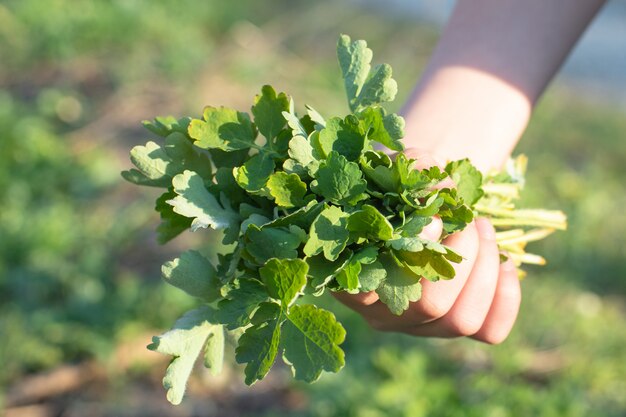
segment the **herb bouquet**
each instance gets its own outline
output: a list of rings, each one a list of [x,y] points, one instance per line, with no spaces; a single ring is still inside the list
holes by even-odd
[[[421,280],[453,279],[460,256],[442,243],[443,238],[464,229],[476,215],[489,216],[497,228],[499,245],[517,263],[543,263],[542,257],[525,253],[525,244],[566,226],[563,213],[540,210],[515,210],[513,203],[523,185],[525,159],[512,160],[506,171],[483,176],[468,160],[452,161],[443,168],[413,169],[413,161],[402,153],[403,117],[386,111],[381,105],[394,99],[398,88],[387,63],[371,69],[372,52],[363,40],[353,42],[345,35],[339,38],[337,53],[350,108],[348,116],[326,118],[307,105],[305,115],[296,114],[293,99],[267,85],[255,99],[250,114],[223,107],[206,107],[201,118],[159,118],[143,124],[152,132],[164,138],[161,145],[151,141],[131,150],[131,160],[137,168],[122,173],[125,179],[136,184],[166,188],[155,204],[162,220],[157,230],[160,243],[166,242],[184,231],[208,228],[223,230],[223,243],[232,249],[213,264],[198,251],[190,250],[162,266],[164,281],[203,301],[203,305],[180,318],[171,330],[155,338],[149,348],[173,356],[163,381],[169,402],[180,403],[196,358],[202,353],[205,365],[215,374],[222,369],[225,333],[235,336],[235,361],[245,364],[245,383],[251,384],[265,376],[280,353],[297,379],[314,382],[323,371],[336,372],[343,368],[345,330],[329,310],[298,302],[304,294],[319,296],[329,290],[353,293],[375,291],[392,313],[399,315],[421,297]],[[428,241],[417,236],[435,215],[442,219],[444,232],[439,241]],[[436,186],[451,177],[456,187]],[[398,152],[392,159],[379,145]]]

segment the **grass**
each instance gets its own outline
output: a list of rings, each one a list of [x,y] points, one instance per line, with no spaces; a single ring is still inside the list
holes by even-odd
[[[117,173],[130,165],[126,155],[132,145],[146,142],[138,121],[160,114],[198,114],[204,104],[229,105],[245,111],[262,84],[271,83],[295,97],[297,107],[307,103],[327,113],[346,110],[334,58],[334,42],[339,31],[367,40],[376,52],[376,61],[392,63],[402,92],[397,107],[417,78],[437,36],[430,28],[381,16],[343,4],[325,2],[245,1],[236,7],[226,2],[86,2],[80,6],[66,0],[50,3],[22,0],[0,4],[0,139],[4,149],[0,156],[0,334],[4,335],[0,358],[10,358],[0,372],[0,385],[9,391],[31,374],[92,360],[113,367],[122,342],[167,328],[192,301],[159,283],[159,265],[183,248],[204,242],[210,251],[213,238],[195,233],[160,248],[153,243],[157,219],[151,213],[154,193],[124,184]],[[257,388],[240,388],[238,369],[229,368],[226,379],[213,380],[199,376],[192,381],[188,406],[176,409],[177,415],[201,415],[200,410],[214,410],[217,416],[228,407],[232,415],[353,416],[620,416],[625,414],[626,280],[623,177],[626,169],[626,117],[609,103],[590,102],[565,89],[554,88],[543,99],[518,149],[530,157],[527,204],[566,209],[570,229],[532,247],[549,259],[548,267],[531,269],[523,284],[524,298],[521,315],[510,339],[499,347],[484,346],[468,340],[428,340],[374,332],[357,316],[339,305],[332,305],[348,329],[346,369],[337,375],[326,375],[311,387],[289,381],[282,368]],[[165,400],[159,382],[165,363],[141,362],[153,354],[140,349],[134,364],[110,375],[103,395],[89,397],[100,415],[120,415],[114,404],[125,404],[124,415],[143,415]],[[56,402],[64,409],[81,408],[71,397]],[[135,395],[144,385],[150,389],[146,397]],[[165,405],[160,415],[175,414]]]

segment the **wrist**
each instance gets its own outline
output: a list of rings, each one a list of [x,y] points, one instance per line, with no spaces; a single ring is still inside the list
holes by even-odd
[[[494,76],[466,67],[446,67],[431,74],[426,74],[403,110],[406,121],[405,145],[426,150],[439,160],[444,161],[468,158],[482,171],[500,168],[506,161],[527,125],[532,108],[531,101],[519,90]]]

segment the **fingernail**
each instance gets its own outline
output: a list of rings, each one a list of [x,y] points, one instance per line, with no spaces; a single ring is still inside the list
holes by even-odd
[[[495,230],[489,220],[485,218],[477,218],[475,221],[476,227],[481,238],[488,240],[496,240]]]
[[[421,233],[419,235],[420,237],[431,240],[439,240],[443,231],[443,224],[440,218],[434,217],[431,223],[425,226]]]

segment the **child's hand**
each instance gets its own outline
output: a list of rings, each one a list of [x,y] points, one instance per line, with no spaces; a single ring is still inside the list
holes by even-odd
[[[490,222],[483,218],[478,218],[463,231],[447,238],[443,243],[464,257],[464,260],[455,266],[456,276],[448,281],[431,282],[422,278],[422,297],[418,302],[412,303],[407,311],[399,317],[391,313],[374,292],[352,295],[345,293],[337,293],[336,297],[342,302],[361,314],[371,326],[379,330],[401,332],[417,336],[450,337],[468,336],[487,343],[500,343],[507,337],[513,326],[519,309],[521,294],[516,268],[510,260],[500,264],[499,252],[495,239],[495,232]],[[419,236],[437,241],[442,232],[442,220],[436,219]],[[406,152],[418,160],[416,168],[424,168],[434,165],[433,159],[410,150]]]

